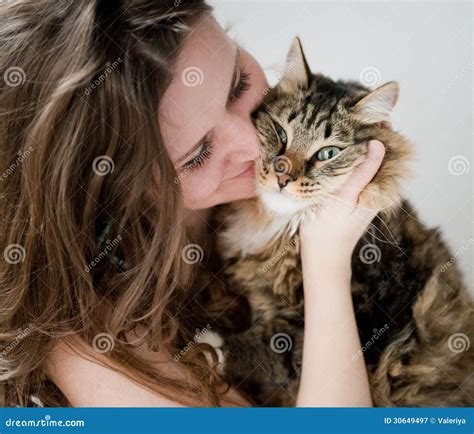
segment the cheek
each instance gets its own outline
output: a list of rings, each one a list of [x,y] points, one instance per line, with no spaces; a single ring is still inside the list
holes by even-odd
[[[203,168],[197,168],[194,172],[187,175],[185,173],[180,179],[184,202],[191,208],[206,204],[212,196],[219,188],[222,177],[219,170],[213,165]]]

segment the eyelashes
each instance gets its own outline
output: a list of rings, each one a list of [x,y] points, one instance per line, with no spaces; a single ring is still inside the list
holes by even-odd
[[[200,153],[196,156],[187,162],[182,166],[182,171],[191,171],[203,167],[206,162],[212,157],[213,153],[214,143],[210,140],[206,139],[202,146]],[[251,78],[251,73],[241,70],[238,84],[232,91],[232,93],[229,99],[229,103],[239,99],[248,91],[251,86],[250,80]]]
[[[195,157],[184,164],[182,168],[183,171],[190,171],[197,168],[202,167],[205,163],[213,154],[213,143],[207,139],[202,146],[201,152]]]
[[[250,79],[251,75],[250,73],[243,70],[240,73],[240,77],[238,85],[234,89],[230,98],[229,101],[232,102],[240,98],[250,87]]]

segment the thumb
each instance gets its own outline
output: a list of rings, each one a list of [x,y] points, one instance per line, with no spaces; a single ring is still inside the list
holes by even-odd
[[[341,198],[352,203],[356,204],[360,193],[373,178],[380,167],[385,154],[385,147],[379,140],[370,140],[367,145],[367,152],[364,161],[355,168],[345,185],[341,190]]]

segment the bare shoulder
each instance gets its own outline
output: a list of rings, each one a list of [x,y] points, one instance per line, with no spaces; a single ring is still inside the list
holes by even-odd
[[[45,367],[47,374],[68,399],[72,406],[79,407],[183,407],[183,405],[153,392],[121,373],[106,365],[104,354],[97,353],[78,339],[69,343],[59,342],[50,354]],[[166,363],[166,358],[162,355],[154,353],[155,361],[172,376],[178,376],[182,374],[173,362]],[[243,406],[249,405],[235,390],[231,389],[227,396],[234,401],[237,400]],[[200,405],[197,401],[196,406]]]

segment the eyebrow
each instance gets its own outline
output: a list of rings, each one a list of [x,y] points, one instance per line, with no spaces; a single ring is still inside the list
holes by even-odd
[[[225,107],[227,108],[229,104],[232,100],[235,82],[237,77],[239,63],[240,51],[237,46],[232,77],[229,87]],[[179,166],[191,155],[204,144],[208,135],[212,130],[212,129],[205,133],[201,139],[195,144],[176,161],[175,166]]]

